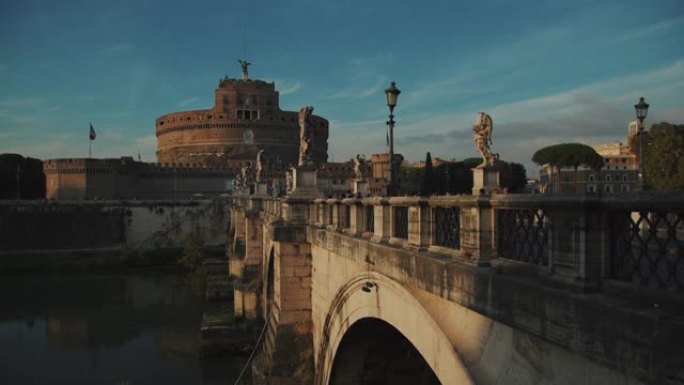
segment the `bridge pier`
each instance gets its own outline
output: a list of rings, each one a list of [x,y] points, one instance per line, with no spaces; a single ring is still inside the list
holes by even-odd
[[[269,298],[269,310],[265,340],[260,354],[253,364],[252,369],[254,384],[287,385],[312,384],[314,371],[313,360],[313,346],[311,309],[312,305],[311,281],[312,273],[311,245],[306,241],[306,225],[278,223],[269,227],[269,235],[273,243],[272,261],[267,266],[274,271],[265,274],[273,277],[272,282],[263,282],[266,287],[273,285],[272,298]]]

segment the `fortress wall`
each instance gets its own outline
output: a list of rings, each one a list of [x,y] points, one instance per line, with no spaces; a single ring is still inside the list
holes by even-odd
[[[45,266],[51,266],[73,260],[77,255],[86,258],[98,258],[104,253],[115,255],[118,263],[127,258],[134,258],[143,252],[172,252],[175,259],[187,234],[198,232],[203,238],[205,246],[218,247],[224,245],[227,220],[225,206],[226,202],[222,200],[189,201],[175,202],[167,200],[147,201],[0,201],[0,270],[42,270]]]

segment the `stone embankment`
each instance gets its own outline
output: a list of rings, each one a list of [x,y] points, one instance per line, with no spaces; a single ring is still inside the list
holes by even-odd
[[[95,269],[104,267],[158,265],[176,261],[183,246],[183,241],[188,234],[199,234],[205,248],[223,250],[226,236],[226,200],[220,198],[215,200],[193,200],[181,201],[161,200],[139,201],[135,200],[119,201],[0,201],[0,272],[35,271],[63,271]]]

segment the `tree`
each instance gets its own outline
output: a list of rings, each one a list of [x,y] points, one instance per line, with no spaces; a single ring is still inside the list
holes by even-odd
[[[500,166],[501,178],[500,183],[502,187],[507,188],[511,192],[521,192],[526,187],[527,181],[526,169],[522,164],[513,162],[508,163],[503,161],[496,161],[495,166]]]
[[[482,163],[482,158],[468,158],[462,161],[458,162],[443,163],[435,169],[434,176],[438,179],[435,184],[438,186],[446,186],[445,190],[439,190],[440,193],[447,192],[450,194],[467,194],[471,193],[473,185],[473,175],[471,169]],[[500,186],[507,188],[512,192],[517,192],[522,191],[527,182],[526,170],[522,164],[497,160],[494,166],[500,173]]]
[[[420,195],[424,196],[428,196],[434,194],[436,190],[435,181],[436,179],[434,173],[431,156],[430,152],[427,152],[426,157],[423,178],[423,180],[421,184]]]
[[[19,197],[22,199],[41,199],[45,198],[45,177],[41,160],[32,158],[25,158],[18,154],[0,154],[0,199],[14,199]]]
[[[673,124],[666,122],[662,122],[651,126],[649,134],[644,137],[644,172],[646,180],[654,189],[663,190],[684,189],[684,125]],[[635,142],[639,142],[638,138]]]
[[[440,188],[436,191],[440,194],[448,193],[449,194],[465,194],[471,192],[473,183],[471,170],[462,162],[446,162],[441,164],[434,169],[436,184]]]
[[[585,165],[594,169],[598,169],[602,167],[604,163],[603,159],[592,147],[578,143],[565,143],[545,147],[539,150],[533,155],[532,160],[541,166],[547,164],[551,166],[553,172],[554,167],[557,172],[557,191],[559,190],[560,176],[560,168],[567,167],[573,167],[575,172],[573,186],[576,187],[577,177],[577,171],[580,165]]]

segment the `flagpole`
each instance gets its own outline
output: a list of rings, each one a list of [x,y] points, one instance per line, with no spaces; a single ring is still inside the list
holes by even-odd
[[[89,159],[92,158],[92,138],[91,140],[89,136]]]

